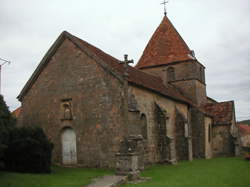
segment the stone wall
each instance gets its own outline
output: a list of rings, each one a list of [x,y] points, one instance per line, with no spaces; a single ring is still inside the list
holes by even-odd
[[[41,126],[54,144],[53,159],[53,163],[62,163],[62,155],[61,132],[65,127],[69,127],[73,129],[76,135],[77,157],[77,163],[84,166],[93,167],[115,167],[115,155],[119,149],[120,142],[127,133],[126,127],[124,124],[124,116],[126,112],[123,107],[125,102],[124,97],[124,91],[123,84],[102,68],[91,58],[77,48],[70,41],[66,39],[61,45],[56,52],[30,89],[24,97],[22,101],[22,125]]]
[[[187,119],[185,119],[179,111],[176,111],[175,129],[176,145],[175,143],[176,153],[176,157],[178,161],[183,160],[189,160],[189,156],[188,139],[188,123]]]
[[[250,135],[244,135],[246,136],[242,136],[240,137],[241,147],[249,147],[250,149]]]
[[[205,83],[205,81],[204,76],[205,78],[204,71],[204,66],[201,65],[201,64],[194,61],[187,61],[189,62],[172,63],[174,64],[163,66],[155,67],[142,69],[142,71],[144,71],[153,75],[158,76],[162,78],[162,80],[171,81],[166,79],[170,76],[166,76],[167,74],[167,69],[171,67],[174,68],[175,76],[175,80],[178,81],[185,80],[196,79],[204,83]],[[201,74],[200,69],[202,69],[202,73]]]
[[[203,113],[199,111],[195,108],[191,108],[191,119],[192,137],[193,153],[193,157],[196,158],[205,158],[205,125],[204,127],[205,121],[205,117]]]
[[[162,80],[166,83],[170,82],[170,83],[175,85],[176,86],[188,97],[195,103],[199,105],[207,102],[206,92],[205,77],[205,70],[204,66],[197,62],[193,61],[188,61],[190,62],[182,62],[169,65],[165,66],[155,67],[142,69],[142,70],[155,76],[158,76],[162,78]],[[167,69],[172,68],[174,72],[174,76],[169,76],[168,74],[170,73]],[[170,77],[172,77],[173,80],[169,80]]]
[[[230,125],[216,125],[214,126],[213,127],[213,146],[212,144],[213,150],[213,155],[214,157],[227,156],[234,156],[234,146],[233,137],[231,136],[230,127],[231,129]]]
[[[205,138],[204,136],[205,140],[205,158],[208,159],[212,158],[213,157],[212,152],[212,119],[209,117],[205,117]]]
[[[188,109],[187,105],[179,103],[161,96],[150,91],[130,85],[129,88],[129,93],[133,95],[136,101],[137,105],[137,109],[139,113],[145,115],[147,122],[147,150],[148,154],[147,159],[147,164],[161,162],[162,158],[161,154],[159,150],[159,130],[158,126],[162,123],[157,122],[157,116],[156,107],[160,107],[157,109],[164,113],[165,117],[166,132],[165,132],[167,140],[167,146],[166,150],[167,152],[166,158],[171,162],[176,162],[176,152],[175,145],[176,141],[175,126],[175,119],[176,121],[175,115],[177,109],[183,117],[187,119],[188,113]],[[136,123],[131,123],[134,124]]]

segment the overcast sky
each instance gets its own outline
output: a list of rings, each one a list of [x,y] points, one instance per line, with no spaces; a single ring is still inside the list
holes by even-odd
[[[94,45],[113,56],[119,59],[123,59],[123,55],[126,53],[137,62],[151,36],[163,18],[163,8],[160,4],[162,0],[108,0],[104,1],[96,0],[21,0],[0,0],[0,57],[11,61],[11,65],[6,65],[2,67],[2,93],[10,109],[13,110],[21,105],[16,98],[27,81],[44,55],[62,31],[66,30],[71,33]],[[207,95],[219,101],[234,100],[236,105],[236,116],[238,120],[250,119],[250,0],[211,0],[207,1],[195,0],[170,0],[167,8],[168,12],[168,16],[190,48],[194,50],[198,60],[206,66]]]

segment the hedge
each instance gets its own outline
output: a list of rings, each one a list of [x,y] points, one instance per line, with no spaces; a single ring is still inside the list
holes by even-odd
[[[9,135],[10,141],[9,139],[8,147],[6,151],[4,160],[5,164],[5,168],[9,171],[21,172],[30,173],[47,173],[51,172],[51,159],[53,146],[46,136],[42,129],[37,127],[22,127],[20,128],[14,128],[10,131]]]

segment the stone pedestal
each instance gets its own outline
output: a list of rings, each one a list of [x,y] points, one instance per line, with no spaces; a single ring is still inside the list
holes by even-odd
[[[117,153],[116,156],[117,160],[116,167],[116,175],[127,175],[129,180],[135,180],[139,178],[139,169],[138,154],[136,153]]]
[[[141,135],[132,135],[127,138],[123,139],[125,140],[121,142],[120,150],[116,155],[116,161],[117,159],[116,166],[116,174],[119,175],[127,175],[129,180],[135,180],[139,178],[139,174],[140,170],[144,169],[144,152],[143,139]]]

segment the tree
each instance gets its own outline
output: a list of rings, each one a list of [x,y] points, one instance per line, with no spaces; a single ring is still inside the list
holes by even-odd
[[[5,150],[6,150],[9,139],[9,133],[10,129],[12,129],[15,125],[16,121],[12,116],[6,104],[2,95],[0,95],[0,168],[4,167],[3,166],[3,159]]]

